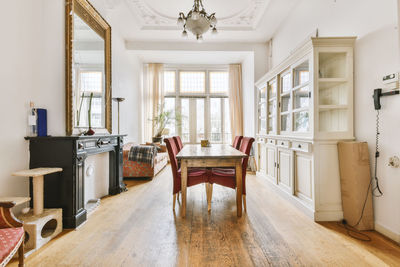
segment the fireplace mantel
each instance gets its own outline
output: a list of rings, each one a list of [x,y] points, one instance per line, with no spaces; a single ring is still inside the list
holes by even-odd
[[[122,173],[122,166],[123,158],[122,151],[124,135],[96,135],[92,136],[59,136],[37,137],[27,137],[24,139],[29,140],[30,160],[29,168],[48,167],[58,167],[63,168],[63,172],[49,175],[46,178],[44,184],[44,202],[45,208],[63,208],[63,224],[65,228],[75,228],[87,220],[87,212],[85,208],[84,198],[85,160],[88,156],[108,152],[109,154],[109,194],[114,195],[126,190],[123,180]],[[30,181],[30,191],[32,196],[32,184]]]

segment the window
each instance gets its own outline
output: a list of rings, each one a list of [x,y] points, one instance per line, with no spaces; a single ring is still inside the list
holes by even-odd
[[[219,93],[228,94],[229,82],[229,73],[227,72],[210,72],[210,93]]]
[[[166,93],[171,93],[175,92],[175,72],[173,71],[165,71],[164,74],[164,89]]]
[[[231,134],[229,114],[228,87],[229,89],[229,75],[227,71],[223,69],[217,70],[205,70],[197,71],[181,69],[181,70],[167,69],[164,74],[165,94],[165,109],[174,109],[180,120],[175,119],[169,122],[167,127],[170,132],[169,136],[179,135],[184,143],[199,143],[203,139],[207,139],[214,143],[231,143]]]
[[[183,71],[181,72],[180,73],[180,92],[183,93],[205,93],[205,72],[189,72]]]

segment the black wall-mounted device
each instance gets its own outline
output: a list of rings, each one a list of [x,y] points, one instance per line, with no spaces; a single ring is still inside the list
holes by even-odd
[[[387,92],[383,93],[381,88],[379,88],[374,90],[374,96],[373,94],[375,110],[380,110],[381,108],[380,98],[386,96],[396,95],[400,94],[400,90],[394,90]]]

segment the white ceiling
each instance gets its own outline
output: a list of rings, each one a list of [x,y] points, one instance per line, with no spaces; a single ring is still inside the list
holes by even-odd
[[[208,13],[215,13],[218,20],[217,28],[219,29],[219,34],[215,37],[211,38],[210,33],[204,36],[205,41],[210,42],[264,42],[270,39],[281,24],[294,8],[296,4],[299,0],[203,0],[204,7]],[[112,24],[114,28],[117,26],[119,31],[127,41],[180,41],[191,42],[195,41],[193,36],[187,40],[183,40],[180,35],[182,30],[176,24],[176,20],[180,11],[186,14],[193,5],[193,0],[91,0],[94,2],[104,5],[105,17],[112,20]]]

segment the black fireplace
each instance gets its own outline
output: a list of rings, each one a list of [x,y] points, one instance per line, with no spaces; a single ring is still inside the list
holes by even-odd
[[[87,220],[87,212],[85,208],[84,198],[85,160],[88,156],[108,152],[109,154],[109,194],[114,195],[127,190],[123,181],[122,167],[123,161],[123,139],[124,135],[96,135],[92,136],[71,136],[25,137],[29,140],[30,160],[29,168],[48,167],[62,167],[64,172],[47,175],[44,181],[44,204],[45,208],[63,208],[63,224],[64,228],[75,228]],[[32,197],[32,182],[30,182],[30,191]]]

